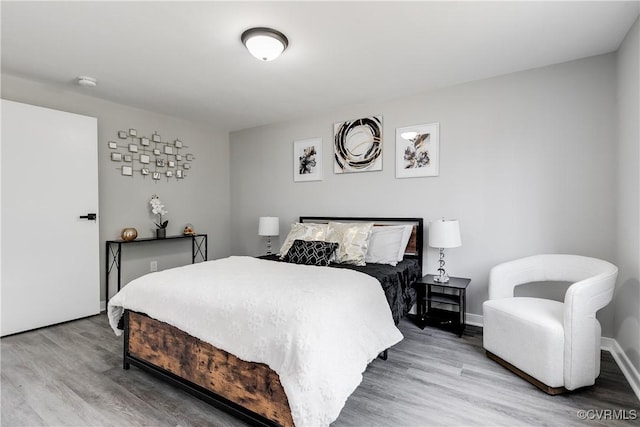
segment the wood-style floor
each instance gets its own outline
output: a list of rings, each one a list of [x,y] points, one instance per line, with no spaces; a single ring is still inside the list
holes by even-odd
[[[408,320],[403,320],[399,327],[406,338],[391,350],[387,361],[376,359],[365,372],[363,382],[349,399],[334,426],[625,426],[640,425],[640,403],[609,353],[602,352],[602,372],[595,386],[560,396],[548,396],[486,357],[481,345],[482,340],[480,328],[469,327],[462,338],[440,329],[420,329]],[[115,336],[109,327],[106,315],[96,316],[1,339],[1,426],[244,426],[242,422],[134,367],[127,371],[121,369],[122,339]],[[608,419],[597,419],[598,410],[612,410]],[[592,419],[582,420],[578,415],[580,410],[588,411]]]

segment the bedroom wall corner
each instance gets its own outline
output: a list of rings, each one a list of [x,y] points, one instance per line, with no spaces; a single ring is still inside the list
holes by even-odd
[[[638,19],[627,34],[617,53],[618,142],[617,163],[617,233],[616,262],[619,268],[619,274],[613,301],[614,319],[613,331],[615,339],[636,373],[640,372],[640,207],[640,132],[639,128],[640,112],[640,83],[640,19]],[[636,377],[636,383],[640,385],[640,377]]]
[[[107,101],[79,93],[77,88],[66,87],[69,83],[57,85],[46,84],[2,73],[2,98],[20,102],[96,117],[98,121],[98,146],[99,200],[100,260],[101,302],[105,297],[105,240],[119,239],[121,230],[126,227],[136,227],[139,237],[152,237],[155,228],[149,202],[152,195],[157,194],[165,204],[168,211],[168,235],[182,234],[185,223],[193,224],[196,231],[209,234],[209,260],[229,255],[230,234],[229,185],[229,137],[227,131],[205,124],[168,116]],[[118,163],[111,160],[107,141],[118,140],[117,131],[135,128],[140,135],[149,135],[156,131],[166,140],[181,139],[195,158],[186,178],[180,181],[166,178],[157,182],[134,171],[134,177],[123,176]],[[160,270],[191,262],[191,243],[186,239],[159,244],[149,243],[132,245],[123,250],[122,284],[150,271],[150,260],[157,260]],[[111,278],[110,297],[116,292],[115,279]],[[74,167],[71,163],[60,167]]]

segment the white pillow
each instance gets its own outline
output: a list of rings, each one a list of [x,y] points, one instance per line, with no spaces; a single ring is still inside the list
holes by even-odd
[[[295,240],[314,241],[325,241],[326,239],[328,224],[310,223],[295,223],[291,225],[291,229],[279,251],[278,254],[282,259],[286,255]]]
[[[335,259],[337,263],[353,264],[361,266],[366,265],[365,258],[368,248],[369,240],[373,226],[373,222],[367,223],[347,223],[329,222],[326,237],[326,241],[333,242],[337,242],[339,245],[335,253],[336,257]]]
[[[372,230],[367,253],[364,260],[368,263],[388,264],[394,266],[398,263],[398,256],[405,231],[405,226],[374,226]]]
[[[404,256],[407,246],[412,234],[414,226],[412,225],[405,225],[401,226],[404,230],[402,239],[397,256],[397,261],[400,262],[403,260]]]

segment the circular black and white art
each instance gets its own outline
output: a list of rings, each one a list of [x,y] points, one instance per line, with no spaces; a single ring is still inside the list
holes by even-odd
[[[334,173],[340,173],[382,170],[382,116],[371,116],[341,123],[334,124]]]

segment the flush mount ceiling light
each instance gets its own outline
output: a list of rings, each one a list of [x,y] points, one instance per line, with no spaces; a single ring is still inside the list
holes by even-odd
[[[288,38],[282,33],[273,29],[262,27],[258,27],[249,29],[242,33],[241,38],[242,42],[253,56],[262,61],[270,61],[278,57],[288,47]]]
[[[77,76],[77,81],[78,85],[85,87],[94,87],[98,84],[97,83],[96,79],[86,76],[79,76],[78,78]]]

